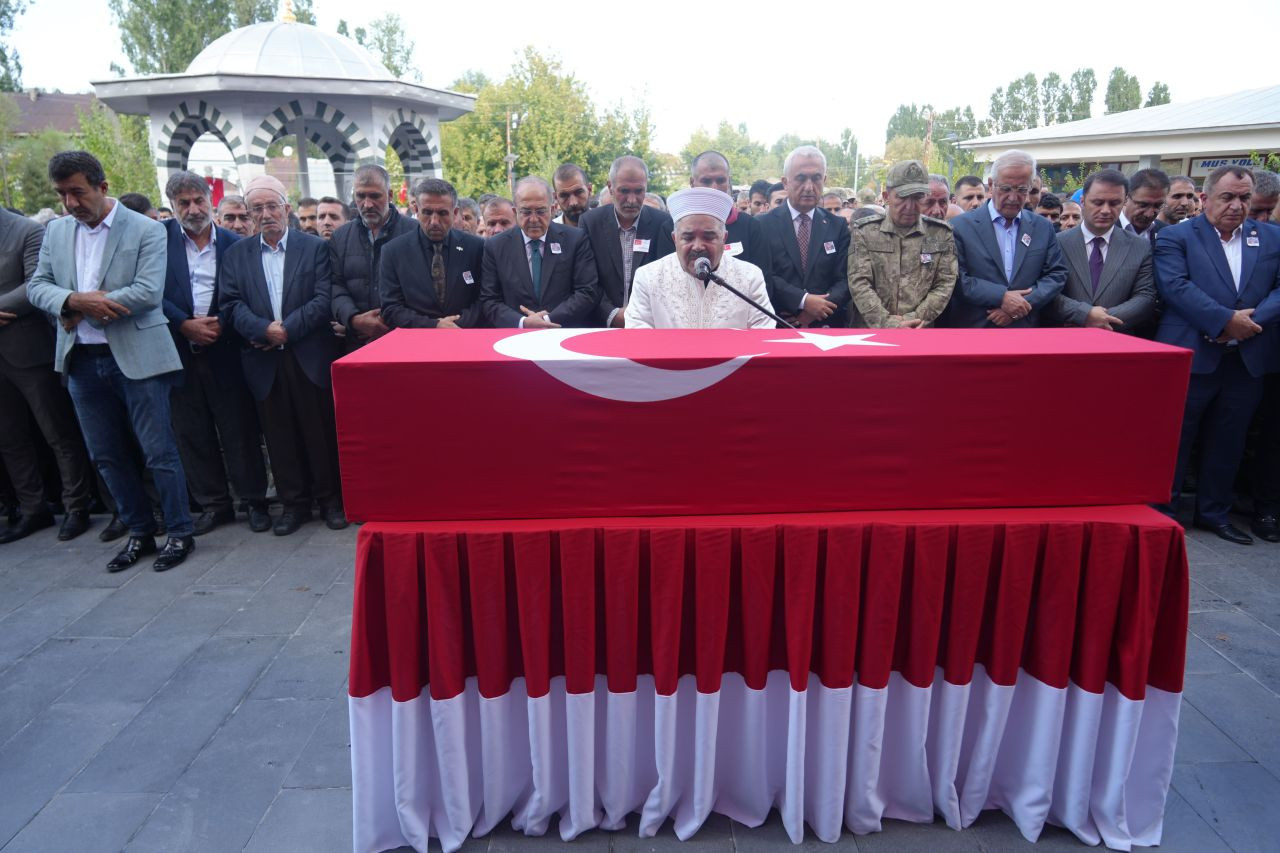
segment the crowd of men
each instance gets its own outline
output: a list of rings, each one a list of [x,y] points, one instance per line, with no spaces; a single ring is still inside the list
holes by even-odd
[[[85,533],[96,500],[114,514],[101,538],[129,537],[107,569],[123,571],[154,552],[156,571],[178,566],[195,547],[194,537],[244,517],[251,530],[291,535],[317,511],[330,528],[345,528],[330,379],[330,363],[397,328],[716,327],[850,327],[875,329],[1089,327],[1154,338],[1195,352],[1179,453],[1166,511],[1174,515],[1183,480],[1196,460],[1195,523],[1234,543],[1254,542],[1229,520],[1250,425],[1262,410],[1251,472],[1252,533],[1280,543],[1280,227],[1270,224],[1280,190],[1275,174],[1236,166],[1215,169],[1198,192],[1192,180],[1147,168],[1128,176],[1108,168],[1089,175],[1075,200],[1043,192],[1035,160],[1020,150],[1001,154],[986,175],[949,182],[913,160],[892,165],[881,196],[847,199],[826,189],[826,159],[816,147],[799,146],[786,157],[781,180],[736,192],[726,157],[708,150],[690,163],[689,186],[665,199],[650,192],[648,166],[635,156],[617,158],[600,193],[574,163],[515,181],[511,197],[460,198],[448,181],[426,177],[412,186],[405,211],[393,205],[391,179],[381,166],[363,165],[352,176],[351,205],[330,196],[291,203],[284,185],[261,175],[213,208],[208,182],[192,172],[174,172],[164,189],[172,216],[161,218],[146,199],[111,198],[101,163],[83,151],[53,157],[48,173],[68,215],[40,224],[0,211],[0,447],[13,507],[0,544],[55,525],[51,504],[61,504],[63,541]],[[270,482],[281,512],[268,512]]]

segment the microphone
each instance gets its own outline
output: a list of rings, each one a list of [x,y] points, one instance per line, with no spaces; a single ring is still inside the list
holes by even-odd
[[[794,329],[797,327],[761,305],[722,279],[713,272],[710,260],[704,256],[696,259],[694,263],[694,275],[704,283],[714,282],[778,323],[783,327]]]

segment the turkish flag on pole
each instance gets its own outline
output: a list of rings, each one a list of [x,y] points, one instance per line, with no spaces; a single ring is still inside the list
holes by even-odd
[[[223,179],[209,176],[205,178],[211,190],[211,200],[212,206],[216,209],[220,203],[224,196],[225,188]]]

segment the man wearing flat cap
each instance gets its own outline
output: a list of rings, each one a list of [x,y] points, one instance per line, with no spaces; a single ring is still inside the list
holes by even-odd
[[[915,328],[932,325],[948,304],[957,278],[957,264],[951,227],[945,221],[924,215],[920,212],[930,193],[930,177],[922,162],[913,160],[896,163],[888,172],[884,196],[886,212],[860,218],[852,224],[847,277],[853,305],[849,325],[864,328],[908,327]]]
[[[275,535],[291,535],[310,517],[313,502],[318,504],[329,528],[340,529],[347,525],[341,499],[330,366],[338,352],[330,327],[331,266],[328,245],[322,238],[287,228],[290,210],[282,183],[264,174],[250,180],[244,196],[259,236],[234,243],[226,252],[220,296],[220,310],[248,345],[241,350],[242,366],[249,389],[256,400],[277,492],[284,511],[274,524]]]
[[[692,187],[674,193],[667,201],[674,224],[675,252],[636,270],[630,299],[625,310],[625,327],[633,328],[776,328],[776,322],[728,290],[712,282],[703,282],[694,272],[698,259],[706,258],[715,274],[768,310],[772,311],[763,273],[758,267],[725,253],[725,223],[733,206],[733,198],[717,189]]]

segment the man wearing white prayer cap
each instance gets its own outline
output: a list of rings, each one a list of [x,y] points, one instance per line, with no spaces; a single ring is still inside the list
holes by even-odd
[[[722,191],[704,187],[691,187],[672,194],[666,203],[674,222],[675,253],[640,267],[635,274],[631,295],[625,310],[625,327],[630,328],[775,328],[775,322],[728,290],[714,283],[705,283],[694,274],[696,261],[706,258],[715,274],[768,310],[773,310],[768,296],[763,273],[754,265],[724,254],[725,222],[733,206],[733,199]]]

